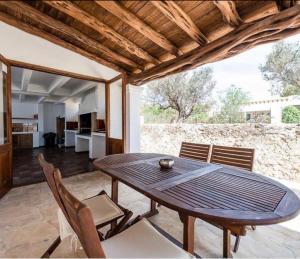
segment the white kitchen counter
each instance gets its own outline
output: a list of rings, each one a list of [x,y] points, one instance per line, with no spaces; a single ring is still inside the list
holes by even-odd
[[[77,134],[75,136],[75,152],[80,152],[89,151],[89,158],[91,159],[104,157],[106,154],[106,137],[105,139],[106,134],[104,133],[92,132],[91,135]]]
[[[76,130],[63,130],[66,132],[74,133],[78,133],[80,131]]]
[[[105,137],[106,135],[106,133],[94,132],[92,132],[91,135],[94,136],[98,136]]]
[[[80,131],[76,130],[64,130],[65,132],[65,146],[68,147],[74,147],[75,145],[75,135]]]

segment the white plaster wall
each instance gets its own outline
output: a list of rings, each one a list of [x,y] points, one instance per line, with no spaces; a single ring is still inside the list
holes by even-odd
[[[39,138],[39,144],[40,146],[44,146],[44,140],[43,136],[44,132],[44,105],[45,104],[42,103],[38,104],[38,122]]]
[[[99,85],[96,89],[96,95],[98,96],[97,109],[97,119],[105,120],[105,84],[99,84]]]
[[[110,136],[111,138],[122,139],[122,85],[121,87],[122,82],[123,81],[119,80],[110,85]]]
[[[100,118],[104,119],[105,117],[105,85],[102,83],[98,83],[94,88],[88,91],[82,95],[79,107],[79,114],[91,113],[92,112],[97,112],[97,116],[99,120]]]
[[[0,21],[0,35],[2,35],[0,42],[0,53],[6,58],[29,63],[62,70],[105,79],[110,79],[118,75],[120,73],[76,53],[48,41],[42,38],[35,36],[4,23]]]
[[[142,91],[142,87],[129,85],[126,92],[127,98],[127,108],[126,106],[127,112],[127,137],[126,141],[127,145],[127,152],[140,152],[140,99]]]
[[[13,98],[12,105],[12,117],[15,118],[33,118],[34,113],[35,114],[38,114],[38,104],[36,103],[22,103],[14,99]]]
[[[65,121],[78,121],[79,104],[80,103],[73,100],[67,100],[65,103]]]
[[[60,104],[44,103],[43,113],[44,115],[43,119],[44,121],[44,133],[52,132],[56,133],[56,117],[64,117],[65,115],[65,106],[64,104]]]

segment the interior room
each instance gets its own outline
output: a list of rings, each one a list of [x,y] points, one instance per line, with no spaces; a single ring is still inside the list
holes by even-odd
[[[64,175],[68,176],[92,170],[91,160],[105,155],[105,86],[101,83],[23,68],[21,67],[12,67],[12,128],[13,150],[13,182],[14,186],[18,186],[30,184],[43,181],[44,177],[40,171],[36,158],[37,154],[41,152],[45,154],[49,159],[59,161],[60,165],[64,168]]]

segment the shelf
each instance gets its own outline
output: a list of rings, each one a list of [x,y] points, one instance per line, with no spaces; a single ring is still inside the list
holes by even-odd
[[[14,120],[39,120],[36,118],[11,118]]]

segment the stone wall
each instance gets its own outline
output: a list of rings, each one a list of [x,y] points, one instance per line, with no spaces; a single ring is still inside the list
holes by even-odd
[[[255,155],[254,170],[262,173],[265,175],[290,180],[294,180],[300,182],[300,125],[291,125],[283,124],[281,125],[261,124],[177,124],[144,124],[141,128],[141,152],[152,152],[178,155],[182,141],[242,147],[248,147],[255,148]]]

